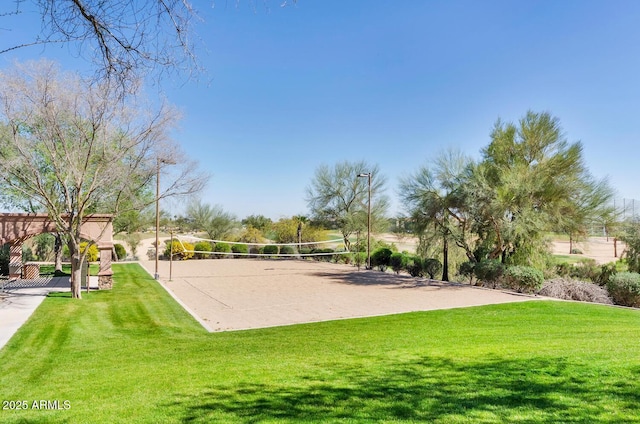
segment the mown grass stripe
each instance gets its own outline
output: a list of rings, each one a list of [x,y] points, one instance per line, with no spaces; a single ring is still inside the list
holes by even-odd
[[[0,422],[435,422],[640,422],[640,311],[566,302],[528,302],[328,322],[228,333],[208,333],[138,266],[117,264],[113,291],[92,292],[79,302],[56,294],[47,299],[1,353],[0,398],[4,400],[69,400],[72,409],[62,411],[0,410]]]

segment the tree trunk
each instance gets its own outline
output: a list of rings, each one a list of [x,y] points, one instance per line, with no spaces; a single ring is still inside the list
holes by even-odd
[[[78,252],[74,252],[71,256],[71,265],[72,269],[71,280],[71,288],[72,298],[81,299],[81,270],[82,272],[81,263],[81,254]]]
[[[349,239],[349,235],[347,234],[348,235],[343,234],[343,238],[345,245],[346,250],[350,250],[351,248],[351,244]]]
[[[447,237],[443,238],[443,268],[442,281],[449,281],[448,250],[448,242]]]
[[[569,254],[572,254],[573,252],[573,240],[571,232],[569,235]]]
[[[55,256],[55,271],[63,272],[62,271],[62,256],[63,248],[62,237],[60,233],[56,233],[55,236],[54,248]]]

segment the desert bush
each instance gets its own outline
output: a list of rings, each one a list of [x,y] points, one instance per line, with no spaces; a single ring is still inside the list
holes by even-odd
[[[27,246],[23,245],[22,248],[22,262],[24,263],[33,261],[36,259],[34,254],[31,248]]]
[[[486,259],[477,263],[474,268],[474,273],[477,279],[485,283],[498,283],[504,272],[505,266],[498,260]]]
[[[406,268],[407,261],[407,257],[404,253],[395,252],[390,256],[390,260],[389,265],[397,275]]]
[[[117,243],[115,245],[114,243],[114,248],[116,255],[117,259],[120,260],[127,258],[125,257],[127,256],[125,247],[121,244]]]
[[[352,255],[352,261],[355,265],[359,267],[362,266],[367,263],[366,262],[367,256],[366,252],[353,252]]]
[[[199,241],[195,243],[194,248],[195,252],[194,253],[194,258],[198,259],[202,259],[211,257],[212,256],[206,253],[207,252],[211,252],[212,250],[212,246],[210,242],[203,241]]]
[[[573,279],[582,281],[587,280],[594,282],[596,281],[600,273],[600,269],[594,259],[581,259],[577,264],[573,265],[570,271],[569,276]]]
[[[277,255],[279,251],[279,249],[277,245],[267,245],[263,247],[262,252],[263,254],[268,255]]]
[[[392,253],[398,251],[398,249],[395,243],[389,243],[383,240],[372,240],[371,245],[371,251],[373,252],[377,250],[385,248],[389,249]],[[366,248],[366,243],[364,243],[364,247]]]
[[[280,254],[286,254],[291,255],[295,254],[295,250],[293,246],[285,245],[280,248]]]
[[[538,292],[539,295],[567,300],[572,300],[597,303],[606,304],[614,304],[609,296],[607,290],[593,283],[561,278],[555,278],[544,283],[542,288]]]
[[[504,273],[504,280],[508,287],[517,291],[520,292],[532,293],[537,291],[541,288],[544,281],[544,277],[542,271],[526,266],[508,266]]]
[[[231,256],[228,254],[232,252],[231,247],[228,243],[221,242],[217,242],[213,247],[213,252],[220,253],[215,256],[218,258],[227,258]]]
[[[390,248],[385,247],[375,250],[371,255],[371,267],[376,267],[377,266],[380,271],[385,272],[387,267],[390,265],[390,260],[393,252]]]
[[[610,280],[618,271],[616,263],[612,263],[604,264],[600,266],[600,270],[599,274],[594,282],[601,286],[605,286]]]
[[[573,265],[567,262],[562,262],[555,265],[555,273],[559,276],[564,278],[569,277],[571,272],[573,268]]]
[[[459,275],[463,276],[469,279],[470,286],[473,283],[474,274],[475,270],[476,262],[468,261],[461,263],[458,270]]]
[[[333,258],[334,255],[329,254],[334,252],[334,249],[330,248],[316,248],[311,250],[312,255],[313,254],[322,254],[313,257],[315,260],[320,261],[331,262]]]
[[[247,245],[245,244],[233,244],[231,247],[232,252],[238,254],[233,257],[243,257],[245,253],[246,254],[249,253],[249,249]]]
[[[81,254],[82,253],[86,250],[88,245],[89,245],[86,258],[88,262],[93,262],[97,261],[99,255],[99,251],[97,245],[93,242],[90,246],[88,242],[81,242],[79,246],[80,250]]]
[[[169,258],[173,251],[173,259],[181,260],[186,260],[192,258],[194,255],[194,245],[190,243],[186,242],[181,242],[177,240],[173,240],[173,242],[167,242],[164,252],[164,257]]]
[[[408,258],[406,268],[409,273],[412,277],[424,277],[423,260],[418,256],[412,256]]]
[[[633,307],[640,307],[640,274],[633,272],[621,272],[612,276],[606,286],[611,297],[614,303],[619,305]]]
[[[442,263],[438,260],[434,258],[428,258],[423,261],[423,269],[426,274],[428,274],[430,279],[434,279],[436,274],[442,270]]]
[[[556,266],[556,271],[561,277],[565,277],[569,276],[573,279],[583,281],[587,280],[602,286],[605,286],[609,280],[617,271],[617,265],[614,263],[599,265],[592,259],[584,259],[574,266],[568,265],[560,269]],[[568,273],[566,272],[568,268]]]

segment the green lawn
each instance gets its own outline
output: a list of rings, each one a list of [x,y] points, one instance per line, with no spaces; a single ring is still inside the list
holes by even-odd
[[[41,264],[40,267],[40,276],[51,276],[55,275],[55,264]],[[89,273],[94,276],[98,274],[99,270],[99,263],[89,263]],[[62,273],[66,275],[71,275],[71,263],[63,263],[62,266]]]
[[[115,289],[89,293],[79,302],[60,294],[49,297],[1,353],[0,398],[5,401],[27,401],[29,410],[0,410],[0,422],[58,423],[97,422],[121,423],[222,422],[271,423],[296,422],[433,422],[605,423],[640,422],[640,311],[565,302],[531,302],[340,321],[229,333],[208,334],[188,315],[136,264],[115,264]],[[62,410],[34,410],[33,401],[57,401]]]
[[[576,264],[580,262],[585,259],[583,256],[576,255],[572,256],[573,255],[565,255],[555,254],[553,255],[552,255],[554,263],[558,264],[563,263]]]

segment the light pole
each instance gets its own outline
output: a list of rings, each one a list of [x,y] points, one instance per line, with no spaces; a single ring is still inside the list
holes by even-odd
[[[160,213],[159,205],[160,191],[160,164],[165,164],[172,165],[177,163],[169,159],[157,158],[156,169],[156,188],[155,207],[156,211],[155,238],[155,271],[154,276],[155,280],[159,279],[158,265],[159,253],[159,235]]]
[[[370,171],[369,173],[362,173],[358,174],[358,177],[368,177],[368,204],[367,225],[367,269],[371,269],[370,243],[371,229],[371,179],[372,175]]]

